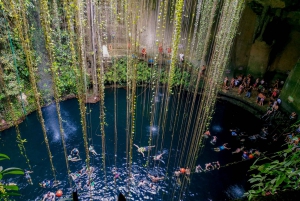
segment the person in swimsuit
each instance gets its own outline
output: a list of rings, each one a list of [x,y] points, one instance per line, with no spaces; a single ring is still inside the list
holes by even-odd
[[[33,171],[29,171],[25,169],[24,171],[25,175],[25,177],[27,180],[29,184],[33,185],[32,180],[30,174],[31,173],[33,173]]]
[[[86,185],[87,189],[92,190],[96,189],[95,188],[95,186],[94,188],[95,184],[93,180],[87,180],[86,184],[87,183]]]
[[[214,148],[215,153],[216,152],[219,152],[226,149],[228,150],[232,148],[228,148],[227,145],[229,143],[224,143],[223,145],[216,148]]]
[[[61,182],[57,180],[58,181],[49,180],[45,180],[41,183],[39,183],[42,188],[50,188],[55,187],[61,183]]]
[[[89,151],[94,155],[96,155],[94,156],[98,155],[94,149],[94,148],[91,144],[89,147]]]
[[[159,177],[148,174],[148,178],[149,176],[152,181],[153,182],[157,182],[164,179],[164,177]]]
[[[210,163],[206,163],[208,164],[205,164],[205,170],[208,171],[214,170],[214,166]]]
[[[211,136],[214,138],[209,142],[213,145],[215,145],[217,141],[217,137],[215,136]]]
[[[138,185],[138,187],[143,186],[147,183],[146,181],[142,180],[141,180]]]
[[[144,158],[144,152],[151,150],[151,148],[155,147],[156,146],[152,146],[140,147],[134,144],[134,146],[135,146],[139,149],[137,151],[141,153],[143,156]]]
[[[175,171],[174,174],[176,177],[179,177],[181,173],[179,170],[177,171]]]
[[[75,162],[81,160],[81,159],[76,157],[72,157],[70,154],[68,157],[69,162],[70,161]]]
[[[240,147],[242,148],[238,148],[233,152],[232,153],[232,154],[239,153],[244,150],[244,147]]]
[[[200,165],[197,165],[195,171],[197,173],[204,172],[204,171]]]
[[[159,155],[153,156],[153,160],[158,160],[164,163],[165,163],[162,159],[162,155],[168,152],[166,150],[164,151],[160,154]]]
[[[205,138],[209,138],[210,134],[211,135],[209,130],[205,132],[203,136]]]
[[[218,160],[217,162],[213,162],[215,170],[216,169],[220,169],[220,164]]]
[[[80,158],[79,154],[79,150],[76,148],[74,148],[71,152],[72,157],[73,156],[77,156],[76,157]]]
[[[48,192],[48,193],[44,195],[44,197],[42,201],[55,201],[55,194],[51,192]]]
[[[188,177],[190,175],[191,171],[191,169],[187,167],[185,170],[185,173]]]

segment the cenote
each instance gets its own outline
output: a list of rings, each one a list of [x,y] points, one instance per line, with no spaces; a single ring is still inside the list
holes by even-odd
[[[79,200],[115,200],[122,201],[122,194],[128,200],[202,201],[245,200],[272,198],[280,200],[284,192],[299,191],[300,183],[300,92],[300,23],[299,18],[300,2],[289,0],[75,0],[0,0],[0,200],[25,200],[32,201]]]
[[[156,155],[158,151],[171,150],[170,157],[166,154],[163,158],[164,163],[155,163],[152,158],[144,157],[133,146],[132,174],[138,174],[130,185],[130,196],[127,187],[128,172],[126,166],[126,89],[117,89],[117,125],[118,139],[114,140],[114,91],[110,89],[105,89],[106,97],[105,101],[107,125],[105,129],[106,133],[106,164],[107,184],[104,183],[104,178],[101,155],[91,156],[91,165],[95,170],[92,176],[95,183],[95,188],[92,192],[94,200],[114,200],[119,192],[136,200],[176,200],[181,189],[173,173],[179,166],[178,158],[183,148],[180,137],[181,129],[184,116],[191,111],[188,107],[184,112],[183,104],[179,116],[178,123],[174,125],[175,131],[172,148],[171,146],[172,131],[169,120],[166,124],[166,129],[162,149],[154,149],[150,152],[150,156]],[[29,115],[20,126],[20,130],[24,139],[26,139],[26,151],[29,158],[33,173],[31,174],[33,185],[28,184],[24,176],[12,178],[8,181],[19,184],[21,196],[18,200],[40,200],[45,193],[57,189],[62,189],[66,197],[70,197],[71,193],[59,130],[55,103],[43,108],[43,114],[45,119],[49,142],[58,179],[62,182],[58,187],[44,189],[37,184],[46,179],[52,180],[52,174],[40,124],[38,120],[36,112]],[[229,200],[241,197],[246,190],[246,174],[249,167],[249,162],[245,161],[238,164],[203,173],[193,174],[191,181],[182,199],[187,200]],[[237,127],[254,133],[260,130],[260,122],[256,117],[244,110],[225,102],[218,101],[210,129],[212,135],[218,138],[215,146],[206,141],[196,164],[203,164],[219,160],[221,166],[237,161],[241,161],[240,157],[233,157],[230,150],[218,153],[213,151],[212,149],[226,142],[233,146],[234,141],[228,129]],[[82,136],[78,103],[76,99],[60,102],[67,150],[69,154],[73,148],[78,148],[82,160],[77,162],[70,162],[70,172],[76,172],[85,165],[85,156]],[[148,96],[149,90],[138,88],[136,133],[134,139],[134,143],[140,146],[148,145],[150,130],[150,113],[143,109],[144,105],[149,105],[148,101],[144,101],[145,96]],[[12,128],[1,132],[1,149],[11,156],[11,160],[3,162],[3,166],[27,168],[24,157],[19,155],[19,149],[16,142],[15,129]],[[101,154],[101,137],[99,131],[99,104],[87,104],[88,139],[89,144],[93,144],[96,152]],[[147,174],[165,176],[165,180],[155,184],[158,188],[154,190],[147,186],[138,187],[138,183],[142,180],[151,181]],[[155,119],[152,130],[154,146],[160,147],[161,141],[161,127],[157,126],[159,119]],[[81,180],[83,189],[78,189],[80,200],[89,200],[89,191],[85,186],[88,179],[84,176]],[[117,170],[120,174],[120,178],[114,183],[112,168],[117,166]],[[163,93],[159,93],[154,102],[159,107],[163,98]],[[114,153],[115,142],[117,146],[117,154]],[[76,186],[72,180],[72,189]],[[247,121],[244,121],[243,116],[247,116]],[[172,110],[167,114],[171,116]],[[168,160],[170,160],[169,166],[167,167]],[[189,98],[186,94],[183,98]]]

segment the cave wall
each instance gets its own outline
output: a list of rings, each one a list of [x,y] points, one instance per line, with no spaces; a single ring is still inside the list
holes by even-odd
[[[227,72],[232,72],[228,76],[235,76],[239,74],[251,74],[255,77],[265,77],[271,73],[274,75],[277,74],[283,74],[293,69],[300,55],[300,24],[299,15],[289,15],[299,9],[300,4],[292,1],[266,1],[252,0],[247,3],[242,16],[232,52],[232,56],[230,66]]]
[[[290,112],[295,111],[299,116],[300,114],[300,62],[298,62],[290,73],[282,90],[280,94],[280,98],[282,99],[282,106]],[[293,101],[291,101],[289,100],[289,96],[292,97]]]
[[[249,59],[251,48],[253,44],[253,40],[255,31],[255,27],[257,26],[257,22],[258,18],[257,16],[247,3],[243,13],[243,14],[241,18],[240,23],[235,40],[235,43],[233,47],[233,51],[232,55],[233,59],[233,74],[237,74],[239,73],[248,66]]]
[[[289,36],[289,41],[281,53],[279,53],[270,67],[270,71],[275,71],[282,72],[291,71],[299,58],[300,48],[300,32],[295,30],[292,30]]]

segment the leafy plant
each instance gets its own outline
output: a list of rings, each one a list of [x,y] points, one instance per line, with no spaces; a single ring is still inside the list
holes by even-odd
[[[0,198],[2,198],[6,201],[9,196],[13,196],[20,195],[18,192],[19,189],[17,185],[15,184],[4,184],[0,182]],[[14,167],[9,168],[5,169],[4,170],[2,166],[0,166],[0,181],[6,175],[24,175],[24,171],[22,169]],[[10,159],[7,155],[3,154],[0,153],[0,161]]]
[[[299,188],[300,180],[300,171],[299,167],[300,163],[300,152],[294,150],[294,145],[289,145],[288,149],[281,151],[277,153],[272,157],[273,161],[259,165],[256,165],[257,161],[250,167],[250,171],[256,171],[256,174],[251,175],[252,178],[248,180],[252,185],[250,190],[245,194],[250,200],[254,197],[269,194],[273,194],[277,192],[277,191],[294,190]],[[263,160],[271,160],[271,158],[264,157]]]

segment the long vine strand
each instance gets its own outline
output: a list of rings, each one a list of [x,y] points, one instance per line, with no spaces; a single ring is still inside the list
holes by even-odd
[[[57,87],[56,82],[57,84],[59,78],[57,74],[57,67],[58,69],[57,63],[55,58],[56,58],[54,47],[54,42],[51,35],[53,31],[52,31],[50,23],[50,16],[48,6],[48,0],[41,0],[40,2],[41,18],[42,26],[45,38],[47,52],[48,52],[50,63],[50,68],[52,75],[52,82],[53,82],[52,86],[54,94],[55,102],[56,106],[56,110],[58,117],[59,126],[61,139],[62,141],[65,159],[67,169],[67,173],[70,174],[70,170],[69,166],[68,157],[65,140],[61,114],[60,106],[59,101],[60,101]],[[71,186],[71,179],[69,176],[69,182]],[[60,27],[56,27],[57,30]],[[56,2],[55,0],[53,1]]]
[[[99,51],[98,52],[98,66],[99,64],[100,68],[98,71],[98,79],[100,102],[100,124],[102,143],[102,159],[104,175],[105,185],[107,184],[106,175],[106,153],[105,155],[106,149],[105,142],[106,138],[105,133],[105,124],[106,126],[105,119],[105,108],[104,101],[105,97],[104,88],[105,90],[104,81],[104,68],[103,59],[102,44],[102,40],[101,33],[105,32],[106,25],[105,24],[105,18],[100,17],[101,10],[104,10],[104,5],[103,8],[99,2],[98,2],[96,10],[96,19],[98,34],[97,32],[98,39],[97,39]],[[103,41],[106,42],[106,36],[105,38],[104,36]]]
[[[79,85],[78,97],[81,116],[81,120],[83,136],[84,145],[86,156],[86,161],[88,169],[90,168],[90,160],[88,144],[87,135],[86,114],[86,110],[84,98],[85,98],[86,90],[86,84],[85,63],[85,56],[84,49],[85,51],[84,42],[83,28],[82,9],[82,1],[80,0],[73,0],[74,5],[76,5],[74,10],[75,12],[75,22],[78,38],[77,42],[78,42],[77,46],[79,58],[79,69],[77,75],[79,79],[79,83],[76,85]],[[89,181],[90,179],[90,174],[89,176]]]
[[[68,31],[70,35],[69,39],[69,43],[71,52],[72,63],[72,67],[76,75],[76,83],[77,81],[76,87],[78,95],[77,94],[78,99],[81,118],[82,129],[83,135],[84,144],[86,155],[86,164],[88,169],[90,169],[90,160],[88,146],[87,138],[86,125],[86,111],[84,99],[83,100],[85,91],[84,86],[84,80],[82,72],[82,68],[78,67],[77,57],[76,53],[75,44],[74,42],[75,38],[74,28],[72,23],[74,10],[76,6],[75,6],[77,2],[72,2],[68,0],[64,0],[63,2],[64,8],[66,15]],[[81,51],[79,51],[80,58],[80,62],[83,58],[81,57],[83,56]],[[77,16],[78,14],[78,9],[76,12]],[[77,22],[80,19],[76,19]],[[81,39],[79,41],[83,39],[81,37]],[[80,44],[77,46],[80,46],[81,42]],[[90,180],[90,176],[89,174],[89,178]]]
[[[16,134],[16,139],[18,146],[19,149],[22,156],[24,157],[29,168],[31,170],[32,168],[30,164],[29,158],[28,158],[24,144],[24,142],[26,142],[27,141],[22,139],[20,130],[18,125],[17,118],[13,109],[12,102],[9,95],[8,96],[5,89],[4,92],[6,96],[8,99],[8,108],[10,112],[8,113],[10,114],[13,121],[13,125],[15,126]],[[4,76],[3,77],[3,72],[1,66],[0,64],[0,87],[7,88],[5,83],[4,80],[2,80]],[[3,83],[2,86],[1,85],[1,83]]]
[[[174,29],[174,33],[172,39],[172,50],[171,63],[169,71],[168,84],[168,92],[171,93],[172,93],[172,89],[174,80],[174,77],[177,60],[178,54],[177,56],[178,51],[178,47],[181,33],[181,23],[183,10],[184,0],[179,0],[176,2],[175,19],[174,24],[175,28]]]
[[[42,129],[44,138],[44,142],[45,142],[49,158],[52,171],[55,181],[56,179],[56,175],[49,144],[46,131],[45,124],[41,108],[40,99],[40,93],[38,92],[36,80],[35,76],[35,72],[33,58],[33,53],[32,53],[28,29],[28,23],[26,15],[26,5],[24,1],[22,0],[19,1],[20,10],[20,14],[18,11],[15,7],[15,2],[12,0],[10,0],[10,8],[12,13],[12,17],[15,19],[15,23],[16,27],[14,30],[15,34],[19,35],[22,47],[26,57],[26,65],[28,66],[29,72],[30,82],[34,93],[35,101],[37,106],[37,110]]]
[[[226,27],[224,27],[223,32],[222,27],[216,37],[221,43],[220,48],[216,47],[215,52],[222,52],[222,58],[218,57],[214,57],[212,65],[215,65],[213,69],[215,69],[213,73],[216,73],[216,77],[212,77],[211,82],[208,82],[206,87],[215,87],[215,89],[211,89],[210,99],[205,103],[211,107],[205,110],[205,122],[201,125],[203,126],[198,128],[198,132],[203,133],[205,129],[209,126],[209,122],[211,121],[211,116],[214,109],[217,92],[219,87],[218,82],[223,73],[224,70],[228,64],[229,55],[231,48],[232,41],[236,33],[239,22],[240,17],[244,7],[245,2],[237,0],[231,2],[228,0],[225,5],[224,12],[228,10],[224,22],[221,21],[220,24],[222,24]],[[194,164],[198,157],[198,153],[201,146],[201,142],[200,137],[195,141],[199,142],[196,144],[195,151],[192,155],[194,157],[193,164]],[[234,11],[236,12],[231,12],[231,8],[235,8]]]

